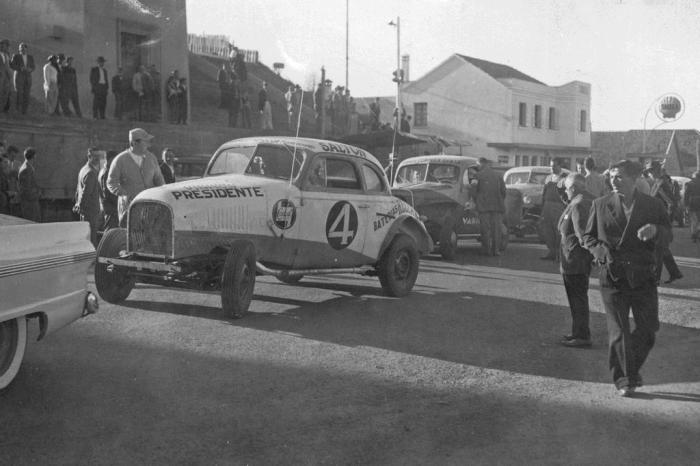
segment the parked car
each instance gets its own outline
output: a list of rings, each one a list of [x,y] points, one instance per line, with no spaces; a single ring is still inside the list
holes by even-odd
[[[39,323],[39,340],[70,323],[97,310],[98,304],[96,297],[86,289],[88,269],[95,259],[95,250],[90,241],[89,225],[85,222],[50,223],[39,224],[0,213],[0,389],[6,388],[19,372],[25,351],[27,340],[27,320],[36,318]]]
[[[518,166],[510,169],[505,172],[503,176],[507,188],[519,191],[522,195],[522,222],[511,230],[516,236],[521,237],[527,234],[533,234],[538,233],[538,224],[541,213],[542,202],[542,198],[545,182],[548,176],[552,174],[552,168],[548,166]],[[568,174],[569,170],[562,168],[563,173]]]
[[[471,192],[473,180],[478,169],[477,159],[473,157],[452,155],[426,155],[404,159],[397,168],[392,192],[412,205],[418,212],[442,257],[449,260],[454,257],[458,248],[466,246],[474,240],[481,240],[480,223]],[[502,242],[498,249],[502,251],[506,249],[508,242],[508,226],[519,222],[521,198],[520,193],[514,190],[507,190],[506,211],[504,219]]]
[[[430,252],[433,243],[413,207],[391,194],[388,182],[378,161],[369,153],[353,146],[322,140],[285,137],[256,137],[231,141],[212,158],[203,178],[152,188],[139,194],[129,207],[127,229],[110,229],[99,244],[95,280],[99,295],[107,302],[119,303],[128,297],[135,283],[144,282],[165,286],[220,291],[223,311],[232,318],[242,317],[248,310],[253,294],[256,274],[272,275],[287,283],[297,282],[305,275],[331,273],[355,273],[378,276],[383,289],[389,296],[403,296],[409,293],[417,278],[420,254]],[[243,171],[236,168],[246,160]]]

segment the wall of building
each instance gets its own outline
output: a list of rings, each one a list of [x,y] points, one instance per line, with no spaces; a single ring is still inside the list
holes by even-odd
[[[452,57],[425,77],[404,87],[402,94],[402,100],[409,114],[414,115],[414,104],[418,102],[428,103],[428,125],[424,127],[416,126],[414,117],[412,132],[418,135],[422,134],[435,135],[454,140],[463,140],[466,144],[461,147],[455,145],[447,148],[446,152],[495,158],[496,151],[485,144],[500,139],[510,131],[509,107],[510,103],[508,90],[502,85],[477,68],[456,57]]]
[[[590,147],[590,87],[587,83],[573,82],[557,87],[553,87],[517,80],[502,80],[512,91],[512,142],[545,145],[556,145],[576,147]],[[520,103],[525,103],[527,107],[527,126],[521,126],[519,119]],[[535,105],[540,105],[542,110],[542,124],[540,128],[535,127]],[[550,107],[555,108],[556,120],[555,129],[549,129],[549,116],[548,112]],[[580,122],[579,118],[581,110],[586,110],[586,131],[580,131]]]

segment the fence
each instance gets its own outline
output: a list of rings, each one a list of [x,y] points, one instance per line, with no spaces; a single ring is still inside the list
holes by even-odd
[[[224,58],[228,57],[232,58],[232,53],[235,46],[229,40],[227,36],[221,35],[202,35],[188,34],[187,43],[188,41],[188,50],[196,54]],[[254,50],[247,50],[239,49],[239,52],[243,54],[244,61],[248,63],[258,63],[258,51]]]

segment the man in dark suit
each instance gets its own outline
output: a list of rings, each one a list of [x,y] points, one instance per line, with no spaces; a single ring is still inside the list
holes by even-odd
[[[28,54],[28,47],[26,43],[19,43],[19,53],[15,54],[11,61],[11,67],[14,71],[14,85],[17,96],[16,101],[17,110],[23,114],[26,114],[29,102],[32,81],[31,74],[35,68],[33,56]]]
[[[173,164],[174,160],[174,156],[173,151],[169,148],[165,148],[162,152],[162,161],[158,163],[165,182],[167,184],[173,183],[176,181],[175,177],[175,173]]]
[[[80,170],[78,176],[78,181],[76,189],[76,199],[73,211],[80,215],[80,220],[88,222],[90,226],[90,239],[94,246],[98,247],[97,233],[100,226],[100,204],[98,174],[100,163],[101,153],[96,146],[88,149],[86,164]]]
[[[41,222],[41,211],[39,202],[41,194],[41,190],[36,180],[36,176],[34,166],[35,150],[30,147],[24,150],[25,161],[20,168],[18,174],[18,197],[20,202],[22,217],[29,220],[37,222]]]
[[[90,77],[91,90],[93,94],[93,119],[105,119],[105,111],[109,85],[107,70],[104,67],[105,61],[104,57],[100,56],[97,59],[98,66],[91,68]]]
[[[600,280],[602,300],[606,311],[609,340],[609,365],[616,388],[621,396],[631,396],[637,387],[642,386],[642,379],[639,371],[655,343],[655,332],[659,330],[656,267],[656,256],[658,248],[667,246],[672,237],[670,220],[661,201],[638,191],[634,186],[642,171],[641,164],[623,159],[609,168],[613,192],[594,201],[583,239],[584,246],[591,251],[596,262],[601,265]],[[630,331],[629,314],[631,308],[635,324],[634,331]]]
[[[593,259],[589,251],[583,248],[582,239],[587,223],[594,196],[585,189],[586,180],[584,176],[578,173],[570,173],[564,181],[564,186],[569,202],[559,220],[558,229],[561,238],[560,253],[560,268],[572,316],[572,329],[570,334],[563,337],[561,344],[568,347],[591,347],[591,341],[589,323],[589,305],[588,298],[589,278]]]

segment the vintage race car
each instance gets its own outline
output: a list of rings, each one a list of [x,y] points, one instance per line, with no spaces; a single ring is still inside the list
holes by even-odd
[[[4,388],[14,379],[20,368],[27,343],[27,319],[37,318],[40,326],[39,340],[73,321],[96,311],[98,306],[97,298],[87,290],[87,279],[88,269],[95,259],[95,250],[89,239],[89,225],[85,222],[52,223],[40,224],[9,216],[0,214],[0,389]]]
[[[403,160],[397,168],[393,186],[393,193],[415,207],[433,240],[437,245],[438,252],[446,259],[453,259],[458,248],[480,239],[481,234],[479,217],[472,196],[472,183],[478,169],[477,159],[473,157],[452,155],[424,155]],[[513,190],[507,190],[506,206],[500,251],[506,250],[508,242],[508,225],[512,222],[513,214],[519,218],[520,193]]]
[[[391,194],[387,180],[378,161],[368,152],[348,145],[320,140],[284,137],[256,137],[231,141],[212,157],[204,177],[150,189],[139,194],[129,207],[127,229],[107,230],[98,248],[98,262],[95,272],[96,288],[105,301],[117,303],[127,298],[136,282],[221,292],[222,307],[228,316],[238,318],[246,313],[252,298],[256,274],[272,275],[287,283],[297,282],[303,275],[346,272],[378,276],[383,289],[391,296],[403,296],[412,289],[418,273],[419,255],[432,249],[430,237],[414,209]]]
[[[549,166],[518,166],[507,170],[504,174],[504,180],[507,188],[517,190],[522,193],[522,222],[510,230],[517,236],[521,237],[527,234],[539,234],[538,227],[541,213],[542,199],[545,183],[548,176],[552,174],[552,168]],[[563,174],[568,174],[569,170],[562,168]]]

